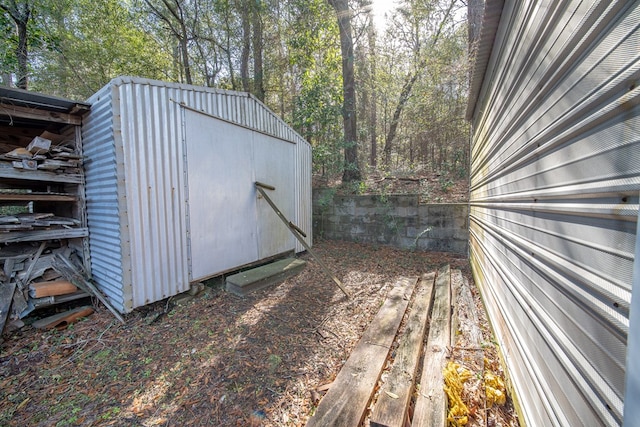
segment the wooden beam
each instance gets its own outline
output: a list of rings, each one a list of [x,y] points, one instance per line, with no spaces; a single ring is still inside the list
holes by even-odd
[[[355,427],[359,426],[363,419],[372,396],[385,364],[396,334],[405,313],[409,300],[417,281],[417,277],[401,278],[389,293],[384,303],[333,382],[331,387],[320,403],[314,415],[308,420],[307,427],[326,426]]]
[[[446,418],[447,398],[443,389],[444,383],[443,372],[450,342],[450,322],[451,316],[450,285],[451,277],[449,264],[438,271],[435,286],[435,294],[427,344],[425,350],[422,374],[416,400],[412,423],[412,427],[446,427]]]
[[[65,113],[48,111],[6,104],[0,104],[0,115],[5,115],[11,117],[30,119],[48,122],[53,122],[74,125],[81,125],[82,121],[81,117]]]
[[[351,298],[351,296],[342,283],[324,263],[320,257],[314,252],[304,239],[306,234],[297,230],[301,230],[288,220],[262,188],[273,188],[275,191],[275,187],[257,182],[255,184],[257,190],[260,194],[274,211],[280,220],[285,224],[295,237],[301,244],[315,259],[328,276],[331,277],[334,282],[345,295],[347,298]]]
[[[56,193],[41,193],[37,192],[25,193],[4,193],[0,192],[0,201],[41,201],[64,202],[73,202],[77,200],[76,196],[70,194]]]
[[[431,306],[434,286],[435,272],[422,275],[417,289],[414,302],[411,306],[404,333],[400,338],[398,347],[395,352],[395,357],[390,370],[380,390],[378,399],[374,407],[370,422],[370,426],[404,427],[408,419],[408,409],[413,393],[415,380],[421,354]]]

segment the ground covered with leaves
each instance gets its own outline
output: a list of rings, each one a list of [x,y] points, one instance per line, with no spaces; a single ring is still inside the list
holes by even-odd
[[[127,316],[127,323],[123,326],[101,305],[92,316],[61,331],[43,331],[27,326],[5,338],[0,355],[0,426],[105,426],[109,425],[152,426],[164,425],[199,426],[303,426],[313,412],[323,386],[332,382],[397,278],[433,271],[446,263],[459,270],[471,281],[468,260],[449,254],[406,251],[386,247],[331,241],[316,242],[315,250],[336,273],[354,297],[349,301],[308,255],[303,256],[309,263],[303,272],[279,285],[240,298],[224,291],[221,280],[213,280],[195,297],[182,295],[137,310]],[[483,391],[478,387],[465,392],[472,414],[469,425],[518,426],[509,398],[505,406],[486,411]],[[478,320],[482,335],[482,357],[493,372],[502,375],[498,354],[482,311]],[[464,366],[466,356],[452,348],[453,359]],[[479,310],[481,306],[474,286],[470,286]]]

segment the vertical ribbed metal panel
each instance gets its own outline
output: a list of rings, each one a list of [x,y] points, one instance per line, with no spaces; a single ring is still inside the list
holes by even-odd
[[[117,167],[118,163],[114,139],[112,95],[111,86],[106,86],[91,98],[93,104],[91,113],[83,119],[83,149],[86,187],[85,185],[89,236],[89,241],[92,276],[117,309],[122,312],[131,311],[132,305],[130,279],[125,280],[122,265],[122,235],[119,204],[119,195],[124,193],[123,182],[118,180]]]
[[[124,77],[113,80],[92,98],[101,114],[90,112],[84,134],[88,141],[87,168],[87,198],[96,202],[88,204],[89,228],[93,227],[92,260],[95,280],[124,312],[187,290],[189,285],[191,260],[189,250],[188,164],[186,154],[184,108],[201,112],[293,144],[297,163],[290,167],[310,171],[311,146],[258,100],[248,94],[137,78]],[[311,224],[311,174],[296,181],[296,218],[301,225]],[[220,180],[224,179],[225,171],[220,169]],[[310,165],[301,165],[306,160]]]
[[[634,262],[633,285],[630,312],[630,319],[628,339],[625,390],[625,402],[640,402],[640,364],[636,355],[640,354],[640,263]],[[634,404],[625,404],[624,411],[624,427],[630,427],[635,426],[640,418],[640,405]],[[635,259],[640,261],[640,213],[636,235],[636,240]]]
[[[477,100],[472,110],[473,126],[470,209],[471,263],[504,355],[524,420],[529,425],[618,425],[622,422],[627,341],[640,185],[640,1],[527,1],[505,3]]]

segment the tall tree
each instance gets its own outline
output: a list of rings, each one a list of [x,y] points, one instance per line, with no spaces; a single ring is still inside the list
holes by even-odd
[[[351,182],[361,180],[361,175],[358,163],[357,136],[356,101],[354,67],[354,52],[351,21],[351,15],[349,7],[348,0],[328,0],[329,4],[333,7],[336,13],[338,22],[342,60],[343,94],[343,107],[344,143],[344,158],[345,162],[343,176],[342,178],[343,182]]]
[[[265,101],[264,73],[263,60],[263,24],[262,20],[263,6],[261,0],[254,0],[252,10],[252,19],[253,35],[252,39],[254,70],[254,93],[259,100]]]
[[[424,2],[413,0],[408,0],[406,6],[399,9],[398,14],[401,20],[407,24],[405,28],[399,28],[402,33],[402,38],[407,44],[410,51],[410,71],[406,74],[391,120],[385,139],[384,152],[384,162],[387,167],[391,164],[391,155],[402,114],[412,93],[414,85],[425,69],[434,49],[446,29],[451,26],[452,13],[458,0],[450,0],[441,7],[439,0],[433,0]],[[420,31],[424,27],[424,28],[436,29],[424,35]]]
[[[0,9],[7,13],[15,23],[17,38],[17,44],[15,53],[17,60],[17,87],[27,90],[28,82],[28,26],[31,16],[33,10],[33,6],[30,0],[10,0],[0,2]]]
[[[186,3],[180,0],[161,0],[159,5],[155,2],[151,0],[144,0],[151,12],[164,22],[178,42],[178,55],[181,60],[182,69],[184,73],[185,80],[187,84],[193,84],[189,43],[191,39],[189,29],[193,27],[194,23],[188,21]]]

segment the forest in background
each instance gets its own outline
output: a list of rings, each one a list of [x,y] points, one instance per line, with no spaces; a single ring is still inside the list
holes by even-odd
[[[356,184],[371,175],[435,173],[453,181],[467,177],[469,125],[464,121],[469,79],[469,39],[475,37],[467,19],[482,5],[481,0],[411,0],[396,0],[384,26],[374,25],[371,0],[0,0],[0,27],[5,41],[0,47],[0,83],[83,101],[116,76],[127,75],[250,92],[283,118],[313,146],[313,165],[315,176],[338,177]]]

